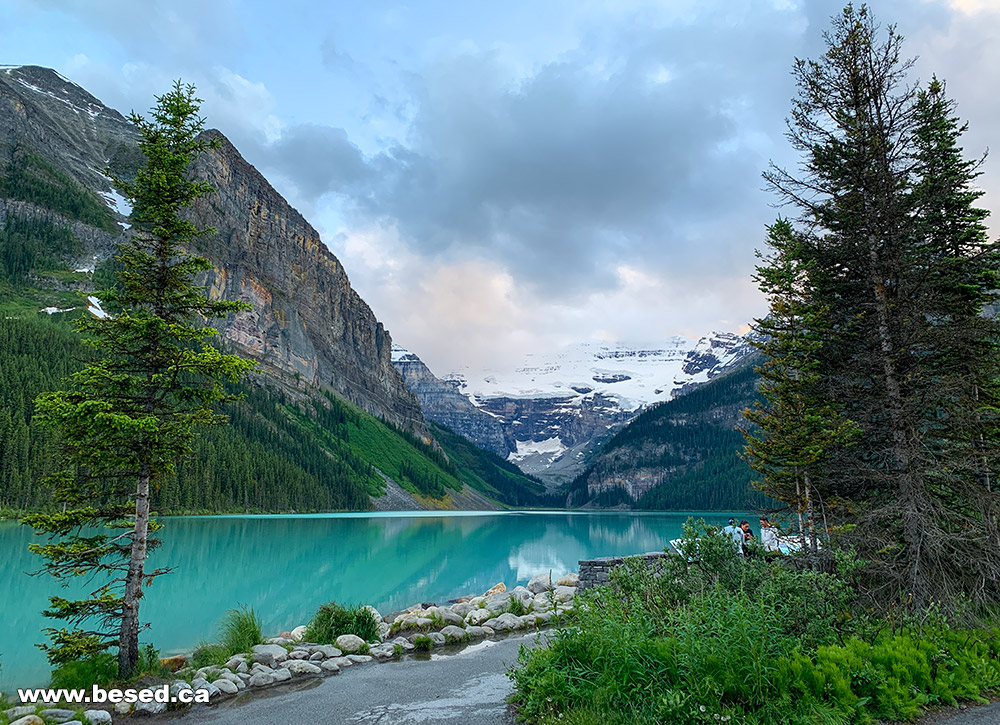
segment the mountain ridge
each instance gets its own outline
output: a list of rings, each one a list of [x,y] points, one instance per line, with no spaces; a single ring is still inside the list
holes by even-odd
[[[216,228],[216,234],[198,240],[199,250],[217,266],[200,281],[215,299],[241,299],[255,304],[255,309],[218,322],[220,334],[237,352],[258,358],[265,370],[306,379],[311,384],[337,392],[364,409],[431,440],[419,404],[390,363],[391,337],[353,288],[342,265],[313,228],[236,149],[220,131],[210,130],[204,136],[217,141],[220,148],[206,152],[192,164],[192,175],[215,186],[216,192],[199,199],[185,212],[198,226]],[[137,132],[124,116],[54,70],[33,66],[0,66],[0,139],[7,138],[9,155],[0,158],[0,172],[35,153],[99,198],[118,223],[120,231],[79,229],[79,223],[72,224],[77,235],[84,237],[85,248],[73,268],[92,269],[112,256],[116,240],[129,229],[118,195],[100,169],[108,167],[117,175],[129,177],[141,162]],[[18,215],[67,222],[66,216],[24,200],[5,200],[2,214],[15,207]],[[47,170],[31,168],[26,173],[44,178]]]
[[[677,336],[654,344],[579,343],[547,355],[529,355],[526,364],[504,370],[464,370],[441,378],[436,377],[417,356],[399,345],[393,348],[393,362],[421,403],[426,416],[455,430],[488,450],[516,463],[525,472],[539,477],[552,487],[567,483],[581,473],[601,443],[646,408],[696,388],[739,363],[753,351],[749,343],[739,334],[720,332],[694,340]]]

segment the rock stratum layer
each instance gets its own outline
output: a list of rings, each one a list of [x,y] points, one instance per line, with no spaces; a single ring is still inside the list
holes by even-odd
[[[203,155],[193,166],[194,175],[211,183],[217,192],[196,201],[189,214],[198,226],[215,228],[217,233],[203,239],[201,250],[216,266],[206,283],[213,298],[247,301],[254,307],[216,324],[224,339],[271,370],[292,376],[316,387],[332,389],[365,410],[430,440],[418,402],[392,364],[390,335],[352,287],[340,262],[327,248],[316,231],[218,131],[208,131],[205,135],[218,141],[218,148]]]

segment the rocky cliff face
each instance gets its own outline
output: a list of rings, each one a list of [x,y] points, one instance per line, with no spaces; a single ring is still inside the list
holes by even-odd
[[[223,338],[243,354],[259,359],[264,370],[291,386],[308,384],[333,390],[369,412],[430,440],[419,404],[391,363],[389,334],[351,286],[343,267],[314,230],[219,132],[207,132],[219,141],[219,148],[198,160],[192,172],[214,185],[216,193],[199,200],[189,213],[197,225],[215,227],[218,234],[200,241],[199,251],[217,266],[204,282],[214,297],[250,301],[254,309],[217,323]],[[135,129],[123,116],[54,71],[34,66],[0,67],[0,175],[18,152],[38,155],[57,170],[101,197],[121,223],[127,214],[101,170],[106,167],[126,176],[142,162]],[[118,235],[64,218],[60,220],[87,244],[86,257],[76,262],[85,270],[111,255]],[[9,215],[60,221],[58,214],[29,203],[0,198],[0,223]]]
[[[250,302],[253,308],[217,324],[223,338],[270,370],[297,378],[317,387],[332,389],[366,410],[429,439],[418,401],[391,363],[391,337],[351,285],[341,264],[322,242],[318,233],[219,132],[211,131],[205,135],[218,141],[218,148],[203,155],[193,166],[193,173],[216,188],[216,193],[198,199],[189,212],[198,227],[214,227],[217,233],[202,240],[201,252],[217,265],[206,281],[212,297]]]
[[[408,387],[416,396],[426,416],[476,442],[480,447],[506,459],[516,449],[516,445],[503,422],[493,415],[477,407],[451,383],[441,380],[434,375],[418,356],[398,346],[393,346],[392,361]]]

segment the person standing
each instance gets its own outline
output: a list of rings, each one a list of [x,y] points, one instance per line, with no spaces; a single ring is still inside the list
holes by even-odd
[[[767,517],[760,517],[760,540],[762,545],[766,551],[780,551],[780,547],[777,528],[771,523]]]
[[[744,553],[744,545],[745,535],[741,528],[737,527],[734,518],[730,518],[728,521],[728,525],[722,529],[722,534],[729,537],[736,547],[737,553],[741,555]]]

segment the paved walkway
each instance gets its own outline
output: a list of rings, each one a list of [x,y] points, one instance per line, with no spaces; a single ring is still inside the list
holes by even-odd
[[[195,708],[182,719],[183,725],[247,725],[251,723],[316,723],[372,725],[395,725],[448,722],[458,725],[511,725],[514,719],[507,713],[506,697],[513,691],[505,670],[516,662],[520,644],[534,646],[536,634],[474,645],[455,655],[433,656],[434,663],[407,658],[400,661],[352,667],[335,676],[282,688],[271,688],[259,694],[245,695],[216,706]]]
[[[995,702],[989,705],[979,707],[975,707],[937,721],[946,723],[949,725],[1000,725],[1000,702]]]

